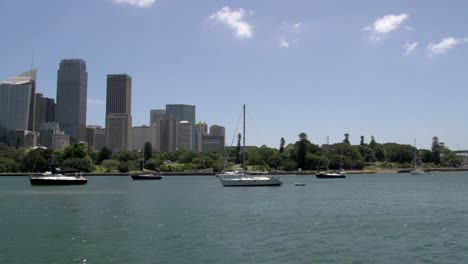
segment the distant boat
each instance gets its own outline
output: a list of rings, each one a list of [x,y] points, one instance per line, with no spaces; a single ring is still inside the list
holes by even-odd
[[[332,172],[334,171],[321,172],[317,173],[316,176],[318,178],[346,178],[347,172],[343,170],[339,170],[339,171]]]
[[[341,152],[340,169],[341,170],[335,171],[330,171],[329,168],[329,163],[328,154],[327,157],[327,168],[325,172],[318,172],[316,173],[316,177],[321,179],[342,178],[346,178],[347,172],[343,169],[342,168],[342,154]],[[327,136],[327,147],[329,144],[329,139]]]
[[[32,176],[30,177],[30,181],[31,185],[83,185],[87,183],[87,179],[80,174],[76,174],[75,176],[67,176],[60,173],[55,173],[47,172],[40,176]]]
[[[246,169],[245,142],[245,110],[246,106],[244,104],[243,109],[243,146],[242,150],[243,156],[243,166],[241,171],[227,171],[223,173],[217,175],[221,182],[223,187],[246,186],[278,186],[282,185],[282,181],[278,177],[267,175],[255,175],[248,174]],[[226,157],[227,162],[228,157]]]
[[[83,177],[81,172],[75,171],[64,171],[57,169],[54,165],[54,152],[52,155],[52,161],[51,172],[46,172],[39,176],[30,176],[30,181],[31,185],[82,185],[87,183],[87,178]],[[73,174],[71,175],[64,175],[66,174]]]
[[[414,158],[414,163],[415,169],[411,171],[411,174],[414,175],[425,175],[428,173],[422,168],[421,167],[422,162],[421,158],[421,154],[419,154],[419,165],[418,167],[417,158],[417,152],[416,143],[416,139],[414,139],[414,145],[415,149]]]
[[[151,172],[153,173],[137,174],[132,174],[131,177],[134,180],[161,180],[163,177],[160,173],[156,172]]]
[[[295,182],[294,181],[294,185],[297,186],[306,186],[306,184],[305,183]]]

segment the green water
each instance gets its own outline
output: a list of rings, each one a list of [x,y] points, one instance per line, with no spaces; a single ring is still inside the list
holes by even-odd
[[[27,177],[0,177],[0,263],[465,263],[468,259],[468,173],[446,173],[423,176],[400,175],[351,175],[344,179],[329,179],[319,180],[311,176],[283,176],[284,185],[280,187],[245,187],[223,188],[215,177],[167,177],[160,181],[133,181],[128,177],[88,177],[88,184],[83,186],[38,187],[30,185]],[[305,187],[293,186],[295,181],[307,183]]]

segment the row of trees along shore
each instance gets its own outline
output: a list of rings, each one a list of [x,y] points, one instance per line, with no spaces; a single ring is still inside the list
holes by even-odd
[[[281,137],[279,149],[271,148],[264,145],[260,147],[247,147],[246,160],[249,169],[262,171],[269,170],[294,171],[299,169],[312,171],[325,169],[328,163],[329,169],[337,169],[341,167],[348,170],[406,168],[414,167],[415,157],[417,161],[421,160],[425,168],[444,167],[457,167],[461,163],[454,152],[450,150],[435,136],[432,140],[432,149],[418,149],[410,145],[393,143],[377,143],[373,136],[368,144],[364,142],[363,135],[359,145],[352,145],[349,140],[349,134],[345,134],[344,140],[340,143],[319,145],[311,142],[306,133],[300,133],[299,138],[295,143],[286,145],[285,139]],[[226,153],[230,153],[227,164],[227,168],[233,168],[242,163],[241,146],[241,134],[238,134],[237,147],[227,147],[224,152],[202,153],[186,150],[179,150],[171,153],[155,152],[149,142],[145,143],[144,150],[140,153],[136,151],[120,151],[113,153],[107,148],[97,151],[91,148],[87,149],[84,143],[75,143],[62,150],[54,150],[41,148],[31,149],[10,147],[6,145],[0,144],[0,173],[33,172],[41,172],[50,171],[53,159],[55,165],[63,170],[78,170],[84,172],[122,172],[137,171],[141,169],[143,164],[145,169],[167,172],[180,172],[190,170],[212,169],[216,172],[222,171],[225,164]]]

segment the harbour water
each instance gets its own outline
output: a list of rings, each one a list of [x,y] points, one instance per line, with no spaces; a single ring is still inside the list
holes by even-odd
[[[319,180],[312,176],[282,176],[284,185],[280,187],[243,187],[223,188],[216,177],[167,177],[160,181],[133,181],[128,177],[88,177],[88,184],[81,186],[30,186],[28,177],[0,177],[0,263],[465,263],[468,259],[468,173],[441,173],[416,177],[408,174],[376,175],[350,175],[345,179],[327,179]],[[295,186],[293,182],[302,182],[307,186]]]

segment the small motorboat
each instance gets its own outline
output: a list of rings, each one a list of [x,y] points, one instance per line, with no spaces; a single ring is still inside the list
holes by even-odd
[[[306,186],[306,184],[304,183],[298,182],[294,182],[294,185],[297,186]]]
[[[158,172],[151,172],[153,173],[136,174],[132,174],[131,177],[134,180],[160,180],[164,177]]]

